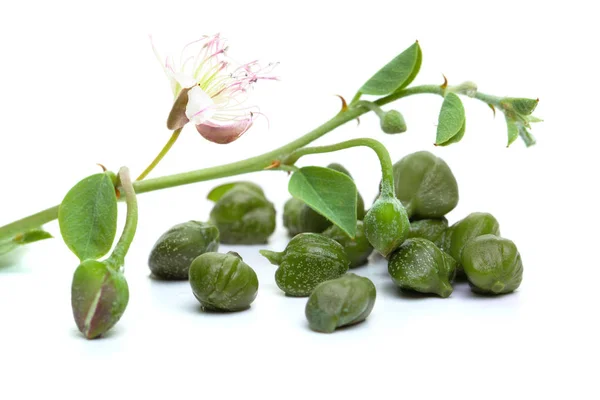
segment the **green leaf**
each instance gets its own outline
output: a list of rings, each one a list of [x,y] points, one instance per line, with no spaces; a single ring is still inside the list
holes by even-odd
[[[359,92],[363,94],[372,95],[386,95],[403,88],[407,86],[412,82],[419,72],[422,60],[422,53],[418,42],[416,42],[382,68],[374,75],[360,88]]]
[[[436,145],[443,146],[460,141],[464,134],[466,126],[466,118],[463,105],[460,99],[456,94],[449,92],[445,96],[439,116],[436,139]]]
[[[38,241],[54,237],[49,233],[40,228],[27,231],[8,238],[0,239],[0,256],[5,254],[21,246]]]
[[[534,116],[530,115],[531,116],[527,116],[526,119],[528,123],[534,123],[543,122],[544,120]]]
[[[238,181],[224,184],[216,187],[211,190],[207,196],[207,199],[216,202],[222,198],[224,194],[232,189],[237,186],[242,186],[263,196],[264,196],[263,190],[257,185],[251,182],[245,181]]]
[[[303,201],[313,209],[327,218],[351,237],[355,236],[357,216],[356,212],[357,190],[353,180],[345,174],[328,168],[309,166],[300,169],[294,172],[289,182],[288,190],[294,197]]]
[[[75,185],[67,194],[60,205],[58,218],[62,237],[70,250],[82,260],[100,258],[108,252],[112,246],[116,234],[117,224],[117,201],[113,179],[110,173],[101,173],[87,177]]]
[[[505,110],[514,110],[517,114],[522,115],[530,115],[534,111],[538,104],[539,99],[518,98],[505,98],[500,102]]]
[[[519,136],[519,130],[518,126],[515,121],[512,120],[508,118],[506,118],[507,127],[508,135],[508,142],[507,147],[509,147]]]

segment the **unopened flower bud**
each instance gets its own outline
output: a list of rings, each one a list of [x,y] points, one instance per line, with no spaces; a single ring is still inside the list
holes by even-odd
[[[406,132],[407,128],[403,115],[399,112],[395,110],[390,110],[384,114],[380,121],[383,132],[389,134],[394,134]]]
[[[380,196],[367,213],[364,220],[365,233],[371,245],[385,257],[392,253],[396,249],[405,241],[408,236],[410,229],[410,222],[406,211],[401,202],[397,198],[390,196]]]
[[[71,299],[74,318],[78,328],[88,339],[97,338],[112,328],[119,320],[123,314],[128,303],[129,295],[128,285],[123,274],[115,270],[103,262],[92,260],[85,260],[79,265],[74,274],[72,285]]]

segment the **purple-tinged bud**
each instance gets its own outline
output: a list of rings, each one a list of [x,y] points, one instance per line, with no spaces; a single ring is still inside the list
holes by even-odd
[[[92,260],[85,260],[79,265],[74,274],[72,285],[72,292],[71,296],[73,315],[78,328],[83,333],[87,339],[97,338],[112,328],[119,320],[123,314],[128,303],[129,295],[128,285],[123,274],[113,269],[103,262]]]

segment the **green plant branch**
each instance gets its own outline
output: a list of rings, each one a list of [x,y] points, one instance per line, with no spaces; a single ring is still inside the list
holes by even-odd
[[[477,92],[474,97],[475,98],[484,102],[491,106],[500,107],[501,98],[496,96],[486,94],[478,92]]]
[[[385,117],[385,112],[376,104],[372,102],[364,101],[359,101],[355,104],[358,106],[363,106],[374,112],[380,119]]]
[[[58,212],[59,206],[57,205],[26,217],[8,224],[0,228],[0,238],[10,237],[28,230],[36,228],[41,226],[58,218]]]
[[[283,159],[293,152],[305,146],[336,128],[370,111],[367,107],[354,105],[303,136],[281,147],[266,153],[240,161],[204,169],[134,182],[133,186],[137,194],[210,180],[260,171],[268,168],[274,161]],[[58,205],[45,210],[6,225],[0,228],[0,237],[4,237],[38,227],[58,218]],[[402,98],[418,94],[433,94],[443,96],[445,89],[438,85],[422,85],[403,89],[374,101],[374,103],[380,106],[390,103]],[[478,92],[475,97],[487,103],[491,99],[498,99],[494,96],[487,95]]]
[[[283,161],[283,165],[293,165],[302,157],[307,155],[316,154],[327,153],[360,146],[365,146],[371,148],[378,156],[381,165],[382,175],[382,185],[381,190],[382,194],[393,196],[394,192],[393,166],[389,153],[383,144],[376,140],[368,138],[358,138],[331,145],[312,147],[307,147],[296,150]]]
[[[122,167],[119,172],[120,185],[125,195],[125,199],[127,206],[127,211],[126,222],[121,236],[111,255],[106,261],[117,269],[121,269],[124,264],[125,257],[134,238],[137,227],[138,215],[138,208],[136,195],[130,176],[129,171],[127,167]]]
[[[140,174],[136,180],[139,181],[143,180],[160,162],[163,158],[169,151],[173,145],[177,140],[183,128],[178,128],[180,129],[175,130],[171,136],[169,140],[163,148],[148,167]]]

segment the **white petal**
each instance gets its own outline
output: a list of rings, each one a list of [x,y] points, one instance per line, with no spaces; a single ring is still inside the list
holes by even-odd
[[[188,91],[188,101],[185,113],[188,119],[196,125],[204,123],[208,119],[212,117],[215,111],[215,105],[211,97],[202,90],[198,85]]]
[[[178,82],[182,88],[190,88],[195,85],[197,84],[196,80],[191,76],[184,73],[178,72],[173,73],[172,71],[171,76],[171,78]]]

